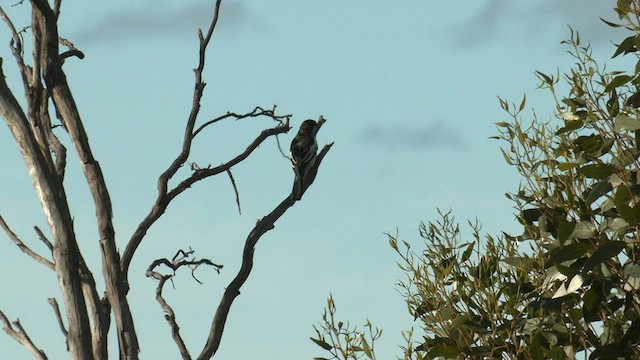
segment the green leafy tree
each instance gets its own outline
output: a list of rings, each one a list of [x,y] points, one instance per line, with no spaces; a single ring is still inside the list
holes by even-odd
[[[640,59],[640,0],[620,0],[615,6],[620,23],[604,21],[610,27],[625,27],[630,35],[617,45],[612,57],[632,57],[638,62],[631,71],[609,71],[592,57],[591,46],[582,42],[578,33],[571,31],[570,39],[564,42],[575,62],[571,70],[562,76],[537,72],[541,88],[551,92],[556,118],[545,121],[525,116],[526,98],[515,104],[500,98],[500,105],[509,115],[511,121],[497,123],[499,140],[505,145],[501,149],[507,163],[517,169],[522,179],[519,189],[506,195],[513,203],[523,230],[521,234],[482,235],[478,222],[469,222],[472,235],[464,235],[451,213],[441,213],[441,219],[420,226],[421,247],[399,239],[397,235],[389,235],[390,244],[400,257],[399,264],[408,276],[399,286],[418,329],[405,332],[406,345],[402,347],[402,359],[462,358],[572,359],[579,355],[591,359],[640,358],[640,234]]]

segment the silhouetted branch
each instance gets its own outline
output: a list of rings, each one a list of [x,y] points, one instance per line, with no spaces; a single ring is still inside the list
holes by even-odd
[[[209,335],[206,344],[197,359],[202,360],[210,359],[218,350],[226,322],[229,311],[235,299],[240,293],[240,289],[246,281],[253,267],[253,259],[255,246],[260,238],[268,231],[274,228],[276,221],[297,201],[287,194],[287,197],[269,214],[258,221],[253,229],[249,234],[245,242],[241,267],[236,276],[227,287],[221,299],[213,319]],[[315,164],[310,170],[313,174],[304,185],[304,189],[308,188],[313,182],[318,169],[324,157],[332,147],[333,143],[324,146],[322,150],[317,156]],[[322,117],[318,127],[318,131],[323,122]]]
[[[239,213],[241,216],[241,207],[239,197],[239,193],[233,176],[230,169],[227,169],[226,171],[229,177],[233,187],[236,199],[237,206],[238,206]]]
[[[159,281],[156,291],[156,299],[165,313],[165,318],[171,327],[172,335],[184,360],[190,360],[191,357],[181,336],[174,312],[172,308],[166,301],[163,296],[163,288],[166,281],[172,279],[173,275],[164,275],[156,271],[155,268],[161,265],[164,265],[171,269],[174,274],[181,267],[186,266],[191,269],[192,276],[198,283],[202,283],[194,276],[194,271],[201,265],[208,265],[213,267],[219,273],[223,266],[214,263],[207,259],[192,259],[193,250],[185,251],[179,250],[170,261],[165,258],[154,260],[145,273],[147,277],[152,277]]]
[[[230,118],[234,118],[237,120],[256,117],[265,116],[269,117],[276,121],[281,125],[288,126],[291,115],[276,115],[275,112],[277,106],[275,104],[272,109],[266,110],[258,106],[248,113],[244,114],[239,114],[231,112],[227,112],[226,114],[213,119],[206,122],[197,128],[193,133],[192,138],[194,138],[205,128],[210,125],[225,119]],[[283,124],[283,120],[285,121]]]

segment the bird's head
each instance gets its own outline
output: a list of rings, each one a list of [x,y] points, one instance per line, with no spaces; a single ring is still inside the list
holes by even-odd
[[[301,124],[299,132],[302,133],[313,133],[315,128],[317,124],[316,121],[312,120],[306,120]]]

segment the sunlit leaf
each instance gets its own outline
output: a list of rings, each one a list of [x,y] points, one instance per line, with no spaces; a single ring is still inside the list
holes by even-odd
[[[640,129],[640,120],[632,118],[626,115],[618,114],[614,120],[614,130],[619,133],[622,129],[632,131]]]
[[[575,225],[574,229],[569,238],[585,239],[589,239],[593,237],[596,231],[595,227],[592,222],[586,221],[581,221]]]

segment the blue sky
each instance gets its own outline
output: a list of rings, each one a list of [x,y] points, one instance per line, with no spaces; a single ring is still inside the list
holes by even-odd
[[[336,142],[324,161],[316,181],[303,198],[258,243],[253,273],[233,306],[217,359],[265,358],[298,359],[323,355],[319,348],[308,340],[320,319],[327,295],[333,294],[340,318],[361,324],[368,318],[385,332],[377,347],[379,358],[388,360],[399,353],[400,333],[413,325],[395,285],[402,276],[384,233],[399,231],[401,239],[416,240],[419,221],[436,220],[436,209],[452,209],[461,223],[478,217],[487,233],[518,232],[512,207],[502,194],[517,189],[519,179],[500,156],[494,123],[508,120],[498,106],[497,95],[517,103],[526,92],[529,107],[524,116],[552,117],[551,97],[536,89],[535,69],[551,73],[568,69],[573,61],[559,43],[569,35],[568,24],[593,43],[595,57],[605,62],[614,51],[610,42],[625,35],[606,27],[597,16],[615,20],[611,2],[596,0],[499,0],[455,2],[441,0],[421,1],[269,1],[225,0],[208,55],[201,122],[228,111],[248,112],[255,106],[271,107],[275,103],[283,114],[293,114],[292,126],[323,114],[328,120],[317,137],[320,144]],[[214,1],[192,0],[179,2],[166,0],[100,3],[64,0],[59,31],[87,55],[84,60],[68,59],[65,67],[98,160],[110,185],[118,243],[121,249],[155,200],[157,178],[179,151],[183,127],[190,108],[197,53],[196,28],[206,28]],[[178,248],[194,248],[197,255],[225,265],[220,275],[202,268],[198,275],[205,285],[195,285],[187,272],[178,274],[174,288],[165,290],[193,355],[201,349],[221,293],[238,270],[243,242],[257,219],[265,215],[290,192],[293,176],[288,160],[281,156],[273,139],[262,145],[252,158],[233,169],[244,212],[238,216],[232,187],[225,175],[199,183],[172,204],[163,218],[152,228],[133,261],[130,276],[133,288],[130,295],[144,359],[179,358],[168,327],[154,298],[155,282],[143,276],[152,259],[171,256]],[[64,358],[65,347],[46,298],[59,295],[54,274],[22,254],[4,235],[0,235],[0,308],[12,319],[19,318],[33,339],[52,358]],[[0,214],[31,247],[45,253],[32,230],[33,225],[47,228],[27,172],[6,126],[0,129],[4,173],[0,181]],[[242,150],[263,129],[272,125],[268,120],[250,119],[209,128],[195,145],[191,160],[202,166],[221,163]],[[79,241],[96,277],[101,273],[92,199],[72,154],[66,181]],[[8,46],[0,46],[5,72],[17,95],[23,93]],[[0,347],[3,358],[30,359],[29,353],[2,333]],[[28,24],[27,6],[4,7],[19,28]],[[8,30],[0,26],[0,45],[9,42]],[[285,149],[296,131],[279,138]]]

